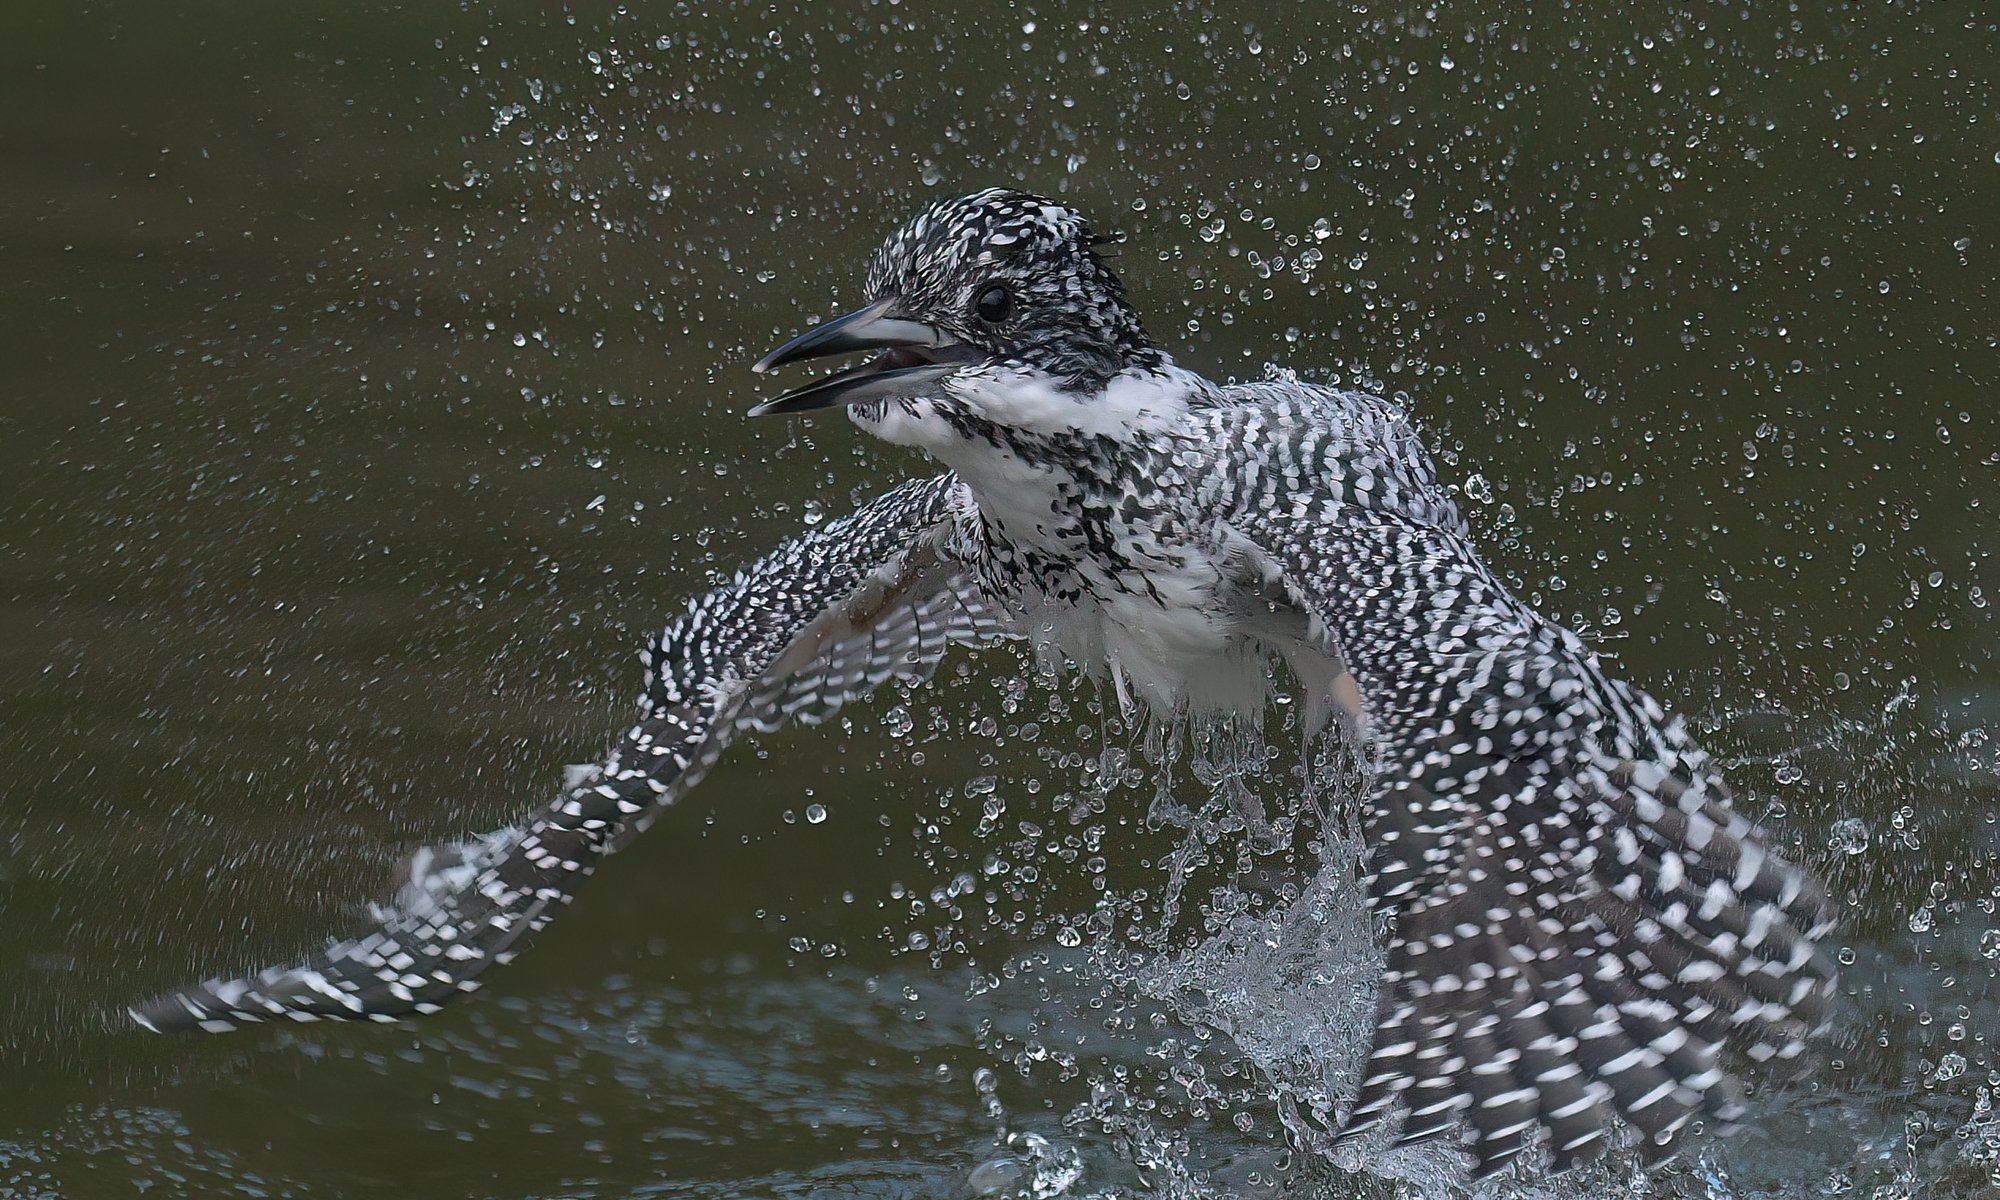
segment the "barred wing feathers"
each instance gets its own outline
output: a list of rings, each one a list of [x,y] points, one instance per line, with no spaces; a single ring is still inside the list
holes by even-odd
[[[983,644],[1008,632],[971,580],[940,553],[954,512],[966,501],[961,484],[948,475],[901,486],[859,511],[808,532],[738,572],[731,580],[691,603],[643,653],[648,676],[638,715],[600,768],[574,772],[562,793],[516,825],[458,842],[419,850],[404,862],[394,900],[376,908],[377,926],[357,938],[336,942],[304,962],[236,980],[213,981],[158,998],[132,1010],[133,1019],[149,1029],[228,1029],[247,1021],[330,1018],[386,1021],[435,1010],[459,992],[475,989],[488,966],[510,960],[522,936],[544,927],[603,858],[698,783],[740,731],[773,731],[792,719],[815,723],[888,680],[926,678],[951,644]]]
[[[1357,677],[1378,763],[1367,819],[1369,902],[1388,919],[1387,968],[1370,1059],[1341,1136],[1353,1139],[1401,1114],[1401,1142],[1459,1135],[1485,1174],[1503,1167],[1541,1136],[1559,1168],[1603,1152],[1614,1117],[1637,1129],[1648,1157],[1663,1156],[1697,1115],[1726,1123],[1740,1112],[1731,1058],[1792,1058],[1826,1020],[1834,969],[1817,942],[1830,928],[1826,893],[1811,876],[1776,855],[1753,824],[1730,809],[1730,794],[1707,757],[1651,697],[1610,676],[1577,636],[1532,612],[1486,569],[1408,432],[1385,431],[1374,407],[1332,418],[1366,435],[1308,445],[1266,432],[1279,476],[1317,478],[1318,489],[1283,506],[1242,497],[1233,521]],[[1300,427],[1329,428],[1323,408]],[[1288,425],[1281,404],[1267,422]]]

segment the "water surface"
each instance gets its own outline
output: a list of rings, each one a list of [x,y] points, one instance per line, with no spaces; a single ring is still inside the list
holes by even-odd
[[[407,846],[507,819],[600,749],[626,713],[643,635],[718,571],[926,466],[837,422],[745,423],[761,387],[746,363],[811,318],[854,303],[863,255],[904,214],[938,192],[1007,182],[1063,196],[1128,235],[1117,260],[1155,334],[1191,367],[1246,378],[1269,361],[1402,394],[1427,428],[1493,559],[1540,607],[1587,632],[1727,755],[1744,804],[1831,876],[1843,903],[1844,1019],[1806,1080],[1769,1088],[1744,1136],[1636,1189],[1695,1195],[1979,1195],[1995,1172],[2000,868],[1993,594],[2000,31],[1967,4],[1536,6],[1152,7],[476,4],[433,10],[312,2],[32,6],[0,56],[0,749],[13,767],[0,791],[0,1194],[945,1196],[990,1193],[1356,1195],[1362,1184],[1285,1152],[1266,1080],[1168,991],[1199,983],[1264,1050],[1342,1009],[1334,985],[1244,990],[1228,905],[1258,920],[1315,879],[1309,837],[1238,878],[1228,840],[1190,860],[1143,767],[1105,774],[1103,753],[1140,744],[1085,688],[1044,693],[1016,660],[949,664],[939,685],[740,749],[481,996],[420,1025],[158,1040],[122,1023],[125,1003],[198,976],[276,961],[348,928]],[[1175,970],[1140,981],[1108,971],[1084,935],[1099,893],[1143,899]],[[1160,922],[1176,866],[1193,868],[1183,921]]]

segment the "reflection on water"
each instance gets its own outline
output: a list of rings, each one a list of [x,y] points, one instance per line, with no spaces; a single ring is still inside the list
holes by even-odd
[[[1844,905],[1845,1016],[1804,1080],[1767,1080],[1745,1132],[1654,1178],[1621,1164],[1531,1195],[1973,1196],[1999,1185],[2000,814],[1989,537],[2000,348],[1990,327],[1997,176],[1990,19],[1944,4],[1478,14],[1405,8],[914,12],[906,6],[539,7],[505,2],[436,12],[375,5],[38,6],[0,52],[0,496],[0,750],[11,764],[0,849],[0,1190],[26,1195],[1371,1195],[1383,1190],[1284,1144],[1284,1122],[1338,1090],[1359,967],[1335,787],[1304,800],[1282,713],[1256,771],[1178,770],[1163,798],[1146,741],[1085,689],[1044,693],[1009,655],[742,752],[610,867],[569,916],[481,996],[423,1025],[160,1041],[121,1026],[125,1002],[197,976],[278,959],[351,922],[404,846],[499,822],[543,795],[622,718],[644,632],[715,572],[921,468],[833,422],[746,426],[755,354],[853,295],[862,255],[929,190],[1009,182],[1063,194],[1129,234],[1118,263],[1156,334],[1194,367],[1243,377],[1270,359],[1407,394],[1501,569],[1699,722],[1749,807],[1830,876]],[[1289,841],[1244,837],[1250,811],[1276,819]]]

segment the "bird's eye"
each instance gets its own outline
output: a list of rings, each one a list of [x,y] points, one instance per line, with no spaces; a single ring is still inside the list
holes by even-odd
[[[983,321],[996,324],[1005,321],[1013,313],[1015,299],[1006,287],[995,284],[987,287],[977,296],[974,307],[976,315]]]

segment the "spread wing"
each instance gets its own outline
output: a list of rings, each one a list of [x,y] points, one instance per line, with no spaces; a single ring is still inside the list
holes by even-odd
[[[1367,818],[1369,899],[1389,924],[1387,966],[1370,1060],[1341,1136],[1357,1137],[1401,1110],[1403,1143],[1459,1133],[1484,1175],[1507,1164],[1541,1132],[1559,1168],[1602,1152],[1613,1117],[1637,1129],[1649,1158],[1663,1155],[1698,1114],[1726,1123],[1738,1110],[1730,1057],[1791,1058],[1825,1021],[1834,968],[1816,943],[1830,926],[1823,888],[1771,850],[1757,829],[1730,809],[1730,794],[1708,759],[1651,697],[1611,677],[1578,637],[1532,612],[1485,568],[1412,437],[1375,428],[1359,440],[1295,438],[1270,475],[1319,480],[1315,491],[1279,504],[1246,497],[1233,521],[1356,675],[1378,762]]]
[[[963,486],[949,475],[903,485],[850,516],[827,523],[787,543],[690,604],[645,651],[646,683],[637,718],[600,767],[573,772],[563,792],[515,825],[464,841],[421,849],[405,861],[394,900],[376,909],[377,926],[357,938],[335,942],[302,963],[231,981],[213,981],[150,1001],[130,1014],[146,1028],[229,1029],[244,1021],[321,1018],[390,1020],[435,1010],[457,993],[474,989],[487,966],[510,959],[521,937],[544,926],[602,859],[695,785],[741,730],[775,731],[791,718],[814,723],[890,679],[916,680],[929,675],[951,644],[981,644],[1008,634],[1005,624],[943,550]]]

